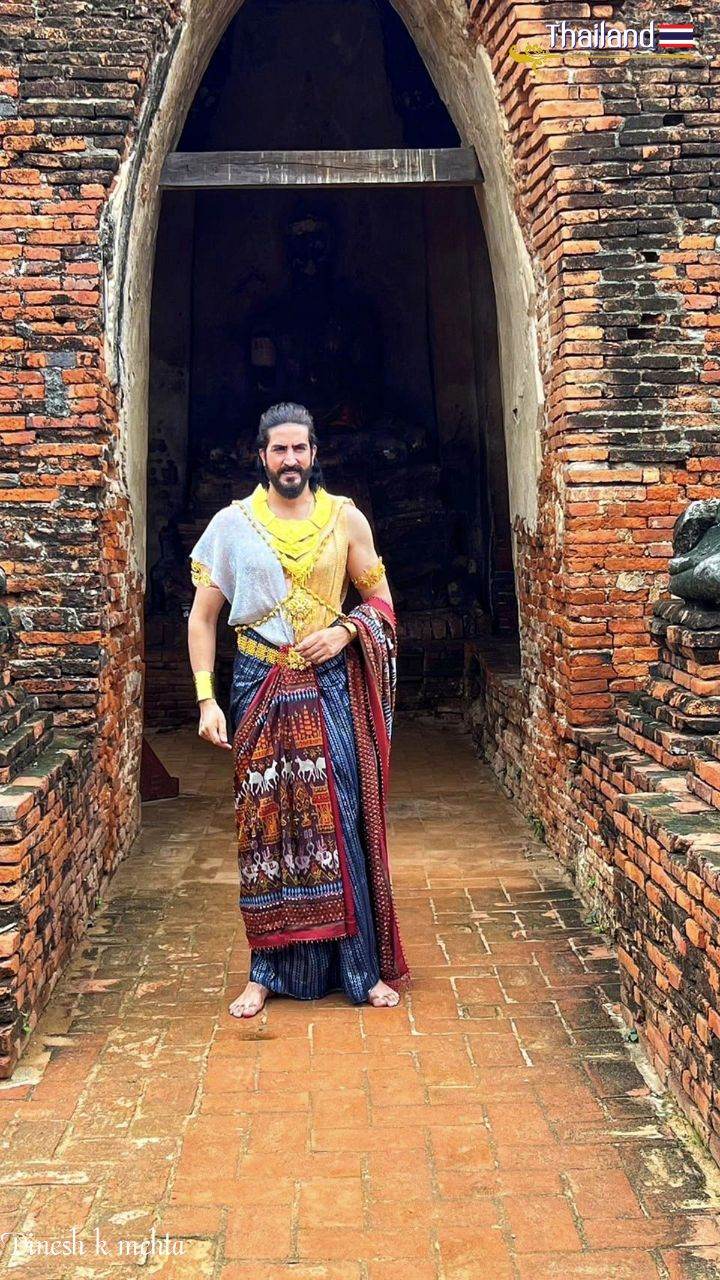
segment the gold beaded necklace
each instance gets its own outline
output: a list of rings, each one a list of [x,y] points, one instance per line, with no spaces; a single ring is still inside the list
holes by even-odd
[[[268,491],[259,483],[247,503],[243,500],[234,500],[257,531],[272,548],[290,581],[290,589],[287,596],[257,623],[265,620],[279,609],[286,612],[295,632],[305,623],[316,603],[323,604],[331,615],[335,615],[334,608],[308,587],[307,581],[314,568],[325,540],[334,526],[334,516],[340,507],[321,485],[315,492],[315,504],[309,516],[298,518],[284,518],[275,514],[269,506]]]
[[[294,581],[304,581],[311,573],[318,556],[325,532],[333,514],[334,505],[330,496],[322,486],[316,490],[313,510],[308,516],[297,518],[283,518],[274,513],[270,507],[268,491],[259,483],[249,500],[252,512],[272,541],[273,547],[284,568]]]

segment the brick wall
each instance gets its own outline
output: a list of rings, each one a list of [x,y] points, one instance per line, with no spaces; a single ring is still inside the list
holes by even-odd
[[[533,69],[511,60],[512,47],[547,38],[545,21],[558,16],[556,5],[523,5],[476,0],[469,5],[471,31],[489,52],[509,130],[520,220],[537,266],[550,337],[545,374],[547,401],[539,526],[533,536],[521,529],[518,583],[523,629],[523,676],[535,691],[528,760],[540,776],[537,800],[549,837],[570,861],[575,857],[567,809],[573,728],[602,723],[657,652],[649,633],[650,607],[665,586],[671,524],[690,499],[711,491],[719,466],[720,444],[713,424],[718,378],[718,192],[709,172],[716,123],[718,33],[707,6],[673,5],[675,18],[687,8],[698,35],[699,57],[678,63],[669,56],[609,61],[578,53]],[[641,26],[658,13],[648,4],[593,5],[572,3],[561,14],[579,24],[602,18]]]
[[[707,7],[675,5],[671,17],[694,21],[701,57],[677,63],[668,58],[598,63],[580,54],[531,71],[519,63],[508,73],[510,48],[544,34],[543,18],[558,17],[557,7],[481,2],[470,4],[471,26],[490,54],[509,128],[521,222],[536,265],[550,346],[544,372],[547,399],[538,529],[518,531],[520,548],[516,566],[522,627],[521,659],[514,670],[490,652],[478,660],[479,677],[469,682],[470,716],[480,750],[529,818],[541,823],[549,843],[571,869],[594,917],[612,932],[621,952],[624,1004],[656,1066],[718,1156],[718,1100],[714,1065],[718,1053],[717,916],[714,911],[720,838],[712,786],[713,762],[704,762],[686,779],[619,737],[613,724],[625,697],[640,684],[659,653],[651,628],[652,605],[666,592],[672,525],[691,499],[717,495],[720,443],[717,433],[719,228],[712,131],[717,125],[718,38]],[[572,4],[561,13],[576,22],[601,17],[641,24],[660,16],[648,5],[595,6]]]
[[[58,735],[71,728],[73,739],[61,760],[42,756],[31,786],[16,778],[0,796],[0,872],[10,916],[0,935],[0,983],[3,999],[0,1076],[11,1069],[24,1037],[92,910],[97,887],[128,850],[139,826],[137,783],[141,726],[141,602],[139,585],[129,565],[130,518],[117,436],[117,389],[110,386],[105,369],[102,215],[122,157],[129,151],[151,65],[166,43],[171,8],[151,3],[133,13],[61,2],[44,5],[42,25],[34,8],[8,4],[0,15],[0,39],[5,52],[0,74],[0,478],[0,565],[5,569],[16,638],[11,658],[0,654],[16,684],[48,714]]]
[[[578,807],[591,830],[586,842],[585,874],[588,897],[594,897],[597,918],[613,932],[618,945],[625,1017],[636,1029],[661,1079],[669,1086],[716,1158],[720,1161],[720,1091],[716,1082],[720,1033],[720,812],[689,792],[684,777],[634,749],[612,731],[590,730],[580,734],[580,762],[575,793]]]

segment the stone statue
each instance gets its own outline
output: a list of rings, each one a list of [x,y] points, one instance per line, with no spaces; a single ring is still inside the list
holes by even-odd
[[[673,595],[708,608],[720,608],[720,499],[704,499],[692,502],[676,522],[673,531],[673,549],[675,554],[669,563],[670,581],[670,590]]]
[[[148,589],[148,611],[152,614],[180,614],[189,594],[185,556],[185,549],[181,539],[176,519],[172,516],[169,521],[162,527],[159,534],[160,556],[150,567]]]

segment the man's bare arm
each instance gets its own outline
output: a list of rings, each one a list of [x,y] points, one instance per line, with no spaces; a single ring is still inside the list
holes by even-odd
[[[369,570],[376,566],[379,558],[374,542],[372,530],[367,518],[358,508],[353,506],[348,508],[348,572],[353,581],[359,578]],[[357,587],[362,599],[366,599],[373,595],[379,597],[392,606],[393,602],[385,574],[370,588]]]
[[[226,599],[220,589],[214,586],[198,585],[188,619],[188,648],[192,672],[213,671],[215,661],[217,620]],[[230,748],[228,740],[224,713],[214,698],[205,698],[199,704],[200,716],[199,735],[214,745]]]

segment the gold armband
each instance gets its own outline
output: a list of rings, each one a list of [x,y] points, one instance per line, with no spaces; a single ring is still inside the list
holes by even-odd
[[[209,671],[194,672],[194,680],[196,692],[196,698],[197,702],[207,699],[214,699],[215,695],[214,673]]]
[[[214,586],[208,567],[198,560],[191,559],[191,578],[193,585]]]
[[[370,567],[357,577],[352,579],[355,586],[358,590],[368,590],[374,587],[385,575],[385,567],[382,559],[380,556],[376,563]]]

